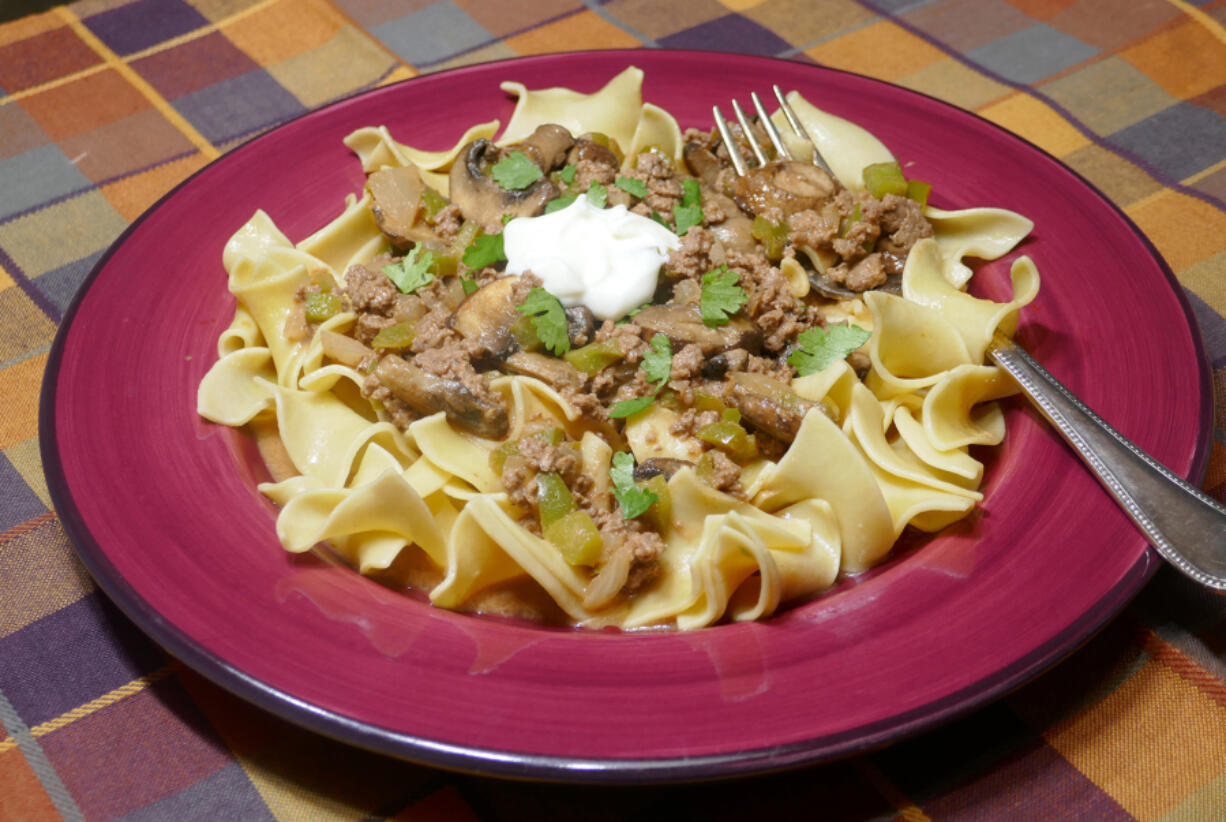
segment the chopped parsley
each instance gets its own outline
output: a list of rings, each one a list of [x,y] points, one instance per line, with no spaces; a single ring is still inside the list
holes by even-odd
[[[465,295],[469,295],[478,290],[478,285],[474,277],[470,276],[460,276],[460,283]]]
[[[617,187],[637,198],[645,198],[648,194],[648,190],[646,184],[640,179],[624,176],[619,176],[613,184]]]
[[[728,324],[730,316],[740,310],[747,299],[746,291],[738,285],[739,277],[724,265],[703,275],[700,299],[700,313],[705,325],[712,327]]]
[[[578,197],[578,195],[566,195],[547,202],[544,213],[549,214],[567,207],[573,203]]]
[[[462,257],[463,263],[471,269],[480,269],[506,259],[502,234],[484,234],[476,237],[470,245],[466,248]]]
[[[667,336],[658,333],[649,341],[652,351],[645,354],[640,365],[649,380],[656,383],[652,393],[638,398],[617,402],[610,408],[609,417],[616,419],[625,418],[644,410],[654,402],[659,391],[670,378],[672,365],[672,350],[670,341]]]
[[[613,492],[625,519],[632,519],[645,513],[659,498],[655,493],[638,486],[634,479],[634,469],[635,461],[632,454],[623,451],[614,454],[609,472],[610,479],[613,485]]]
[[[701,206],[701,195],[698,182],[690,178],[682,180],[683,193],[680,203],[674,206],[673,213],[676,234],[682,237],[691,227],[699,225],[703,222],[704,216]]]
[[[434,254],[420,245],[416,247],[398,263],[383,266],[382,271],[388,276],[401,292],[408,294],[417,290],[433,281],[436,276],[428,270],[434,263]]]
[[[559,179],[568,186],[573,184],[577,166],[573,164],[568,164],[557,172]]]
[[[862,346],[871,336],[871,332],[853,325],[839,324],[825,328],[813,327],[799,334],[797,338],[798,347],[789,354],[787,362],[795,368],[799,376],[805,376],[822,371],[835,361],[843,359],[849,354]]]
[[[592,205],[597,208],[604,208],[607,203],[607,188],[602,184],[597,182],[593,182],[587,192],[587,198]]]
[[[557,297],[540,287],[534,287],[529,292],[523,303],[516,308],[519,313],[530,318],[538,339],[551,353],[560,356],[570,349],[567,321],[564,309]]]
[[[506,190],[521,190],[526,188],[543,176],[541,169],[535,164],[522,152],[511,152],[492,167],[492,176],[499,186]]]

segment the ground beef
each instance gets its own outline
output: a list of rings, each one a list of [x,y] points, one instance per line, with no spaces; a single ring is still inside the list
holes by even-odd
[[[916,201],[893,194],[888,194],[882,199],[883,209],[881,216],[881,224],[883,231],[888,233],[890,244],[904,256],[918,240],[933,236],[933,227],[923,215],[921,205]]]
[[[686,345],[678,352],[674,353],[671,365],[670,380],[689,380],[700,374],[705,358],[701,346],[692,343]]]
[[[740,282],[748,295],[744,310],[762,332],[764,350],[779,354],[801,332],[820,323],[820,313],[816,307],[808,305],[794,296],[789,283],[778,268],[771,265],[760,251],[748,252],[730,251],[728,255],[729,265],[740,275]]]
[[[788,240],[794,246],[807,246],[814,249],[831,248],[834,240],[837,236],[838,224],[837,220],[832,220],[813,210],[803,210],[790,215],[787,220],[789,232]]]
[[[741,468],[721,451],[711,450],[703,457],[711,462],[712,472],[703,477],[715,489],[732,494],[740,494],[741,490],[740,486]]]
[[[679,415],[677,419],[670,427],[669,432],[679,437],[692,437],[705,426],[719,421],[720,416],[715,410],[701,411],[694,408],[688,408]]]
[[[712,250],[717,241],[716,235],[710,229],[694,226],[681,239],[680,247],[669,252],[666,268],[671,275],[681,278],[698,279],[715,267],[711,258]]]
[[[367,376],[362,387],[362,394],[380,404],[388,419],[399,429],[406,430],[410,424],[420,419],[420,415],[415,412],[405,403],[397,397],[372,374]]]
[[[655,152],[648,151],[638,155],[634,168],[629,171],[627,175],[644,182],[649,193],[642,200],[643,206],[662,215],[671,215],[674,206],[680,203],[683,192],[683,187],[669,158]]]
[[[434,220],[434,229],[439,238],[445,242],[450,243],[457,236],[463,221],[463,214],[458,205],[453,203],[447,205],[439,211]]]
[[[567,445],[555,446],[543,439],[529,435],[519,440],[518,453],[524,460],[527,466],[535,472],[555,473],[560,475],[569,488],[573,491],[583,487],[590,487],[591,480],[580,472],[581,461],[579,454],[575,449]]]
[[[350,266],[346,273],[344,291],[352,310],[360,314],[365,313],[391,316],[396,308],[400,293],[396,286],[381,270],[381,266],[389,263],[394,259],[384,255],[375,259],[368,265],[357,264]]]
[[[383,328],[396,324],[396,320],[392,317],[387,317],[379,314],[367,313],[359,313],[356,320],[351,333],[354,338],[366,345],[370,345],[376,335]]]

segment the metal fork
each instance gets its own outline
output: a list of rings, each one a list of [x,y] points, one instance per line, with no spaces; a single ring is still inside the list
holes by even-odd
[[[1194,580],[1215,591],[1226,594],[1226,508],[1173,473],[1101,419],[1019,345],[998,331],[987,352],[989,359],[1011,377],[1040,413],[1051,423],[1166,561]],[[738,176],[745,176],[748,169],[719,106],[712,107],[716,125]],[[794,133],[813,146],[813,161],[830,174],[829,167],[776,84],[774,93]],[[751,95],[758,118],[781,159],[795,160],[755,92]],[[769,161],[739,103],[733,100],[732,107],[745,137],[760,166]]]

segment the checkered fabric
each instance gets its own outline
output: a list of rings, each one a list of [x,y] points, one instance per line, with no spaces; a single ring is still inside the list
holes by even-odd
[[[36,408],[49,346],[76,287],[126,226],[175,184],[230,148],[300,113],[365,88],[467,63],[561,50],[621,47],[716,49],[783,57],[864,73],[947,100],[1016,132],[1065,161],[1123,208],[1160,251],[1187,292],[1209,348],[1219,421],[1226,399],[1226,0],[582,0],[85,0],[0,22],[0,819],[319,819],[786,818],[798,816],[853,820],[1226,819],[1226,602],[1164,569],[1125,613],[1071,658],[1032,684],[954,724],[871,755],[780,775],[717,784],[613,790],[532,786],[440,772],[348,748],[285,723],[230,696],[169,658],[119,613],[84,571],[52,510],[39,459]],[[1206,486],[1218,498],[1226,494],[1226,452],[1217,430]]]

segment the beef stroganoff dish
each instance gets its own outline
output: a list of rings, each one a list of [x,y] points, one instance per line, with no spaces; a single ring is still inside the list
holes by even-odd
[[[197,395],[200,416],[255,433],[274,479],[259,490],[279,506],[275,531],[286,551],[306,552],[323,543],[364,575],[425,592],[434,606],[589,627],[696,629],[723,621],[763,619],[885,559],[905,529],[938,532],[976,509],[983,469],[970,447],[999,445],[1006,433],[999,400],[1014,389],[984,355],[995,333],[1013,334],[1020,310],[1038,295],[1039,273],[1025,255],[1011,263],[1012,300],[997,303],[968,294],[969,259],[996,259],[1010,252],[1034,227],[1024,216],[993,207],[942,210],[928,203],[929,191],[867,129],[819,109],[794,91],[787,96],[831,172],[812,162],[812,145],[792,138],[781,111],[773,115],[797,160],[775,159],[738,177],[716,130],[682,129],[668,112],[641,99],[642,72],[631,66],[593,94],[504,83],[516,106],[500,137],[498,121],[474,125],[447,151],[421,151],[372,125],[345,138],[368,178],[328,225],[295,244],[260,210],[228,242],[222,259],[237,306]]]

